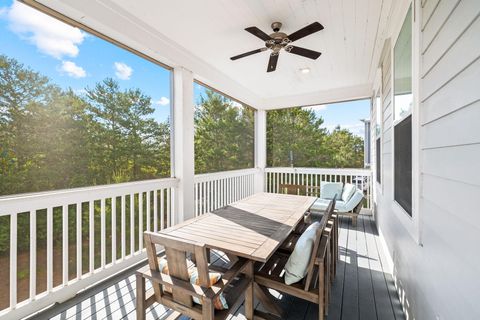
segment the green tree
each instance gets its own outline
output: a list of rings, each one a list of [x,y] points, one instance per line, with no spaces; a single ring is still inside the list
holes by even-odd
[[[1,157],[0,194],[7,194],[50,189],[56,187],[54,182],[61,167],[62,157],[59,157],[60,163],[50,167],[46,166],[46,158],[55,156],[55,148],[66,147],[60,140],[66,137],[64,130],[68,125],[68,116],[64,112],[59,113],[56,103],[64,95],[60,88],[50,83],[49,79],[30,69],[13,59],[0,54],[0,153]]]
[[[110,78],[108,78],[96,84],[93,89],[87,88],[87,97],[90,104],[89,109],[93,121],[91,135],[93,150],[95,156],[92,168],[95,172],[99,180],[97,183],[106,183],[110,181],[113,173],[117,173],[121,171],[120,165],[126,160],[121,158],[125,151],[125,140],[124,136],[125,132],[122,127],[122,123],[125,119],[128,111],[120,88],[118,82]]]
[[[122,90],[117,81],[107,78],[92,89],[87,89],[87,96],[90,103],[89,111],[93,120],[91,133],[92,144],[95,149],[95,157],[92,161],[92,168],[99,179],[98,183],[122,182],[146,179],[169,175],[169,163],[170,138],[168,121],[164,123],[158,123],[153,117],[154,110],[151,105],[151,97],[147,96],[139,88]]]
[[[201,97],[195,111],[195,173],[201,173],[230,170],[253,167],[254,157],[254,111],[250,108],[245,106],[240,107],[229,99],[211,90],[207,90],[206,95]]]
[[[299,167],[315,167],[325,162],[327,155],[324,147],[324,143],[327,133],[325,128],[322,128],[323,118],[317,118],[312,110],[296,108],[267,111],[267,165],[274,167],[294,166]]]
[[[343,168],[361,168],[364,164],[364,145],[363,140],[346,129],[343,129],[338,125],[328,136],[326,140],[326,145],[329,151],[329,159],[327,165],[328,167]]]
[[[338,127],[330,133],[323,126],[323,119],[315,115],[314,111],[304,108],[297,107],[292,108],[267,111],[267,165],[273,167],[292,166],[296,167],[343,168],[347,167],[354,168],[363,167],[363,140],[345,129]]]

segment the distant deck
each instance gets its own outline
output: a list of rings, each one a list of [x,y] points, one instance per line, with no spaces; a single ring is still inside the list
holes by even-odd
[[[405,319],[391,274],[384,272],[385,256],[379,241],[377,230],[370,216],[360,216],[356,228],[351,225],[350,219],[341,218],[339,239],[340,253],[337,275],[332,290],[332,299],[329,306],[328,320],[340,320],[361,319],[372,320]],[[36,319],[69,319],[73,320],[84,319],[135,319],[135,278],[133,269],[92,288],[65,302],[52,307],[34,317]],[[285,295],[280,297],[280,303],[284,311],[284,319],[318,319],[318,309],[317,305]],[[172,312],[161,305],[156,305],[147,311],[147,319],[164,319]],[[228,262],[227,257],[213,252],[212,262],[216,264],[223,264]],[[234,311],[229,319],[245,319],[242,306]]]

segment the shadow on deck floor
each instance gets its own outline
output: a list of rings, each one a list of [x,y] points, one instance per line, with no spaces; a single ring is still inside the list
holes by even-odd
[[[357,319],[374,320],[405,319],[399,299],[395,289],[392,275],[384,271],[385,261],[385,255],[379,242],[378,233],[371,216],[360,216],[356,227],[352,227],[350,219],[341,217],[339,238],[340,258],[329,307],[328,320],[352,320]],[[76,297],[61,304],[57,304],[30,319],[37,319],[73,320],[84,319],[135,319],[135,278],[133,269],[122,274],[80,294]],[[284,319],[318,319],[318,305],[286,295],[276,294],[284,311]],[[161,305],[156,304],[147,311],[147,319],[165,319],[171,312]],[[223,254],[213,253],[212,261],[216,264],[224,264],[229,261]],[[245,319],[242,305],[238,310],[234,310],[229,319]],[[260,304],[256,307],[261,309]]]

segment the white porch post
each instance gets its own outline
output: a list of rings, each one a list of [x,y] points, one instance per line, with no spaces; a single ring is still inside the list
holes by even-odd
[[[174,68],[173,75],[173,129],[172,172],[174,176],[179,179],[179,183],[174,200],[174,222],[177,223],[194,217],[194,117],[193,76],[192,72],[181,67]]]
[[[266,111],[258,109],[255,115],[255,168],[260,169],[255,178],[255,192],[265,192],[265,179],[264,177],[266,164]]]

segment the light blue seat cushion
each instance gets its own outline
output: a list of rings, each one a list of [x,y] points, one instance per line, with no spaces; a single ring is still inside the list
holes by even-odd
[[[310,210],[314,212],[323,211],[325,211],[329,204],[331,200],[326,199],[318,198],[311,207]],[[345,206],[345,202],[341,200],[337,200],[335,206],[336,209],[341,208],[342,208]]]
[[[350,199],[346,202],[342,211],[338,208],[337,208],[339,212],[347,212],[353,210],[362,200],[364,196],[362,191],[361,191],[357,189],[357,190]]]
[[[335,210],[338,212],[343,213],[348,212],[354,209],[362,200],[364,196],[362,191],[357,189],[347,202],[340,200],[336,201]],[[325,211],[327,207],[331,200],[326,199],[318,198],[311,207],[309,211],[316,212],[321,211]]]
[[[348,183],[344,185],[343,191],[341,196],[341,200],[345,202],[349,202],[348,201],[353,195],[357,189],[354,184],[348,184]]]
[[[343,185],[342,183],[325,182],[323,181],[321,182],[320,193],[320,197],[323,199],[329,199],[329,200],[333,199],[336,194],[336,200],[340,200],[342,195]]]
[[[308,266],[312,253],[317,231],[321,226],[319,222],[315,222],[310,225],[300,237],[297,242],[293,251],[285,265],[285,273],[284,280],[287,285],[295,283],[303,279],[307,272]]]

